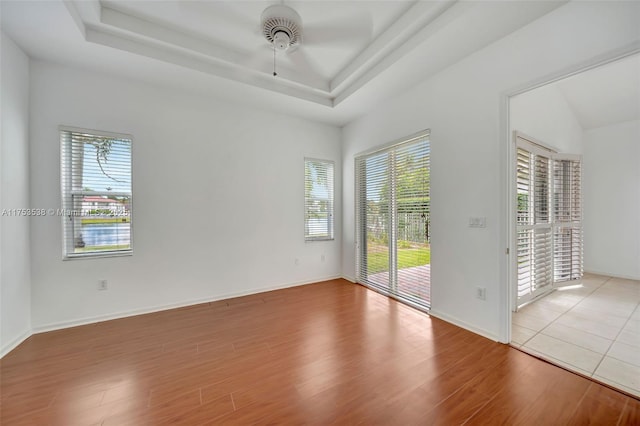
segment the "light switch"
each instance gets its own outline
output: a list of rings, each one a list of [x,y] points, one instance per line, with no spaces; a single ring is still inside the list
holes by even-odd
[[[485,228],[486,226],[486,217],[470,217],[469,220],[469,227],[474,228]]]

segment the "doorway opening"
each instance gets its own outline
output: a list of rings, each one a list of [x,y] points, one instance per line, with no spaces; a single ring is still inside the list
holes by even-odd
[[[527,352],[636,396],[640,396],[640,361],[637,356],[640,348],[640,221],[640,117],[640,54],[636,52],[583,72],[513,96],[509,100],[509,131],[518,131],[511,142],[510,237],[509,247],[514,247],[510,263],[511,345]]]

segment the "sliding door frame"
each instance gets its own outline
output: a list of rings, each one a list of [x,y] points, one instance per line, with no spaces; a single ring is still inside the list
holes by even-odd
[[[355,231],[354,239],[356,265],[355,272],[355,281],[375,291],[402,302],[424,312],[428,312],[430,308],[401,297],[397,296],[397,247],[398,227],[395,219],[396,213],[392,207],[393,203],[389,203],[389,215],[391,226],[390,225],[392,238],[389,239],[389,287],[390,291],[385,291],[384,289],[361,282],[361,251],[366,249],[366,239],[361,238],[366,232],[366,221],[361,216],[366,216],[366,210],[361,210],[363,192],[360,185],[358,161],[361,157],[369,156],[386,151],[395,146],[406,144],[426,138],[431,144],[430,135],[430,129],[426,129],[410,135],[359,153],[354,155],[354,179],[355,201],[354,205]],[[395,165],[393,161],[389,161],[391,169],[390,178],[391,191],[394,191],[396,177],[394,171]]]

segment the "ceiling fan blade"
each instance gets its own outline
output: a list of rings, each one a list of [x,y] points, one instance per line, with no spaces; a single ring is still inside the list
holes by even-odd
[[[204,16],[210,17],[215,20],[222,20],[226,22],[231,22],[243,27],[254,27],[259,29],[259,23],[252,14],[242,13],[242,9],[238,7],[239,3],[229,2],[188,1],[182,1],[178,3],[181,8],[198,14]]]
[[[303,30],[303,44],[311,46],[339,46],[352,40],[359,41],[370,41],[372,37],[373,24],[371,15],[364,16],[360,15],[352,19],[343,17],[320,23],[316,23],[309,25],[304,25]]]
[[[273,69],[273,48],[267,44],[259,46],[252,50],[248,50],[245,55],[245,59],[242,61],[242,65],[250,69],[267,73],[271,73]]]
[[[287,51],[286,55],[281,55],[287,57],[291,63],[293,63],[296,72],[308,75],[317,75],[317,67],[312,59],[305,53],[304,46],[299,46],[289,51]]]

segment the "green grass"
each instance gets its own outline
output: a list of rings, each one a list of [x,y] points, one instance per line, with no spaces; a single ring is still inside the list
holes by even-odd
[[[422,247],[420,248],[398,249],[398,269],[402,269],[410,267],[419,266],[430,264],[430,247]],[[389,258],[387,249],[380,246],[376,247],[371,247],[367,253],[368,271],[370,274],[387,271],[389,270]],[[376,250],[377,247],[380,251]]]
[[[84,225],[89,224],[100,224],[107,223],[111,224],[116,223],[129,223],[131,218],[127,217],[118,217],[116,218],[99,218],[81,219],[81,223]]]

